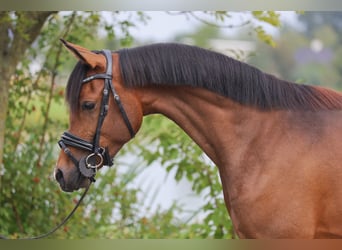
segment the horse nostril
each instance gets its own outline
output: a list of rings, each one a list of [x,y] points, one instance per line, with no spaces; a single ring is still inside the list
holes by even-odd
[[[63,173],[60,169],[57,169],[56,173],[55,174],[55,179],[61,184],[64,182]]]

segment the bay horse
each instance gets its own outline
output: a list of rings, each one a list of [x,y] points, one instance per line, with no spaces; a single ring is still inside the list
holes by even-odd
[[[138,132],[144,116],[157,113],[162,114],[176,123],[193,139],[218,167],[223,189],[224,199],[236,233],[241,238],[342,238],[342,93],[326,88],[292,83],[278,78],[249,65],[216,52],[189,45],[161,43],[115,51],[93,51],[62,40],[66,48],[74,54],[79,60],[71,74],[66,87],[66,99],[70,108],[70,129],[63,134],[59,143],[62,149],[57,162],[54,174],[62,189],[69,192],[85,187],[93,180],[94,173],[104,165],[112,165],[112,159],[124,144]]]

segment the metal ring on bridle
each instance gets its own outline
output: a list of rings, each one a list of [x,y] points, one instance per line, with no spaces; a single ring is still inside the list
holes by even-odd
[[[101,154],[97,153],[92,153],[88,155],[85,160],[86,166],[87,168],[91,168],[96,169],[102,165],[103,161],[103,156]],[[96,157],[101,160],[99,160],[98,162],[96,158],[93,159],[91,158]],[[89,163],[89,161],[92,161],[96,164]]]

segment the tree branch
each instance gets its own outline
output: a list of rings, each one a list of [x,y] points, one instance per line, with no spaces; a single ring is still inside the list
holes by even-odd
[[[0,57],[6,56],[8,53],[8,45],[10,42],[10,38],[9,33],[11,29],[12,31],[12,26],[11,22],[10,13],[8,12],[0,12],[0,37],[1,35],[0,44],[1,53]]]
[[[37,161],[37,167],[41,167],[41,160],[45,137],[48,125],[49,117],[49,113],[53,96],[53,93],[55,85],[55,79],[57,75],[57,69],[60,63],[60,59],[63,47],[62,43],[58,43],[58,48],[57,50],[54,64],[50,71],[52,71],[50,88],[49,92],[47,105],[46,112],[44,116],[44,120],[42,132],[42,137],[41,135],[40,142],[39,153]],[[64,37],[67,36],[71,29],[72,25],[75,22],[76,14],[75,10],[69,19],[69,20],[65,28],[62,32],[60,37]],[[52,50],[52,47],[49,49]],[[49,52],[48,55],[50,54]]]
[[[18,20],[14,30],[13,31],[13,41],[10,48],[10,55],[12,55],[8,58],[12,61],[12,65],[16,65],[23,57],[26,50],[33,42],[39,34],[45,22],[49,16],[57,12],[54,11],[48,12],[42,11],[44,12],[16,12],[17,18]]]
[[[1,188],[1,174],[3,171],[3,158],[5,122],[6,121],[8,106],[9,85],[11,77],[14,73],[17,65],[24,56],[25,52],[36,38],[48,17],[56,12],[0,12],[0,62],[2,62],[0,65],[0,190]]]

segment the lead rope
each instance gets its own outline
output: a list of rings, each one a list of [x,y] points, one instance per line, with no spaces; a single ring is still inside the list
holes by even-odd
[[[18,240],[28,240],[41,239],[46,237],[52,234],[56,231],[61,227],[66,224],[66,222],[70,219],[77,209],[86,195],[91,185],[92,181],[90,181],[84,192],[79,200],[73,209],[69,214],[69,215],[64,218],[61,222],[60,224],[59,224],[54,228],[50,231],[44,234],[38,236],[25,238],[18,238]],[[0,235],[0,239],[10,239],[2,235]]]

